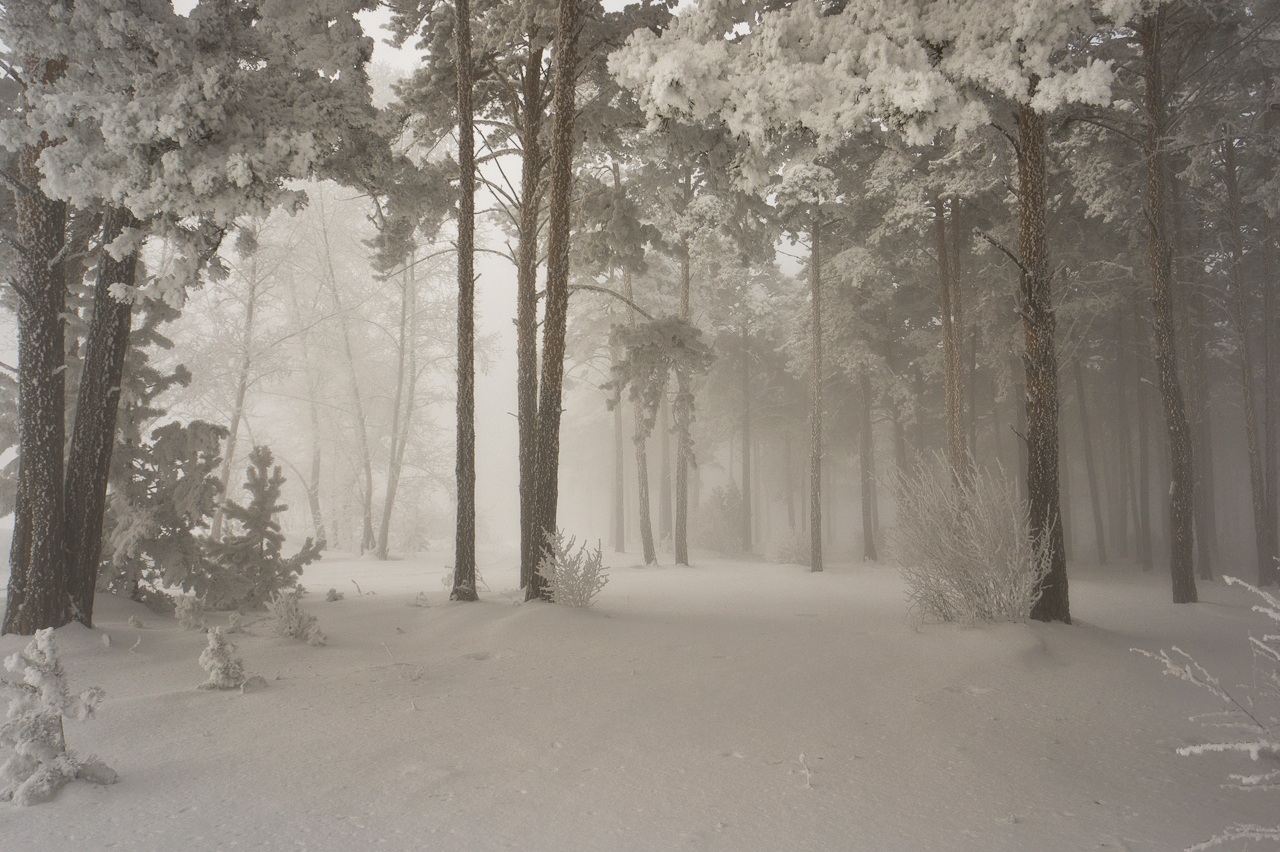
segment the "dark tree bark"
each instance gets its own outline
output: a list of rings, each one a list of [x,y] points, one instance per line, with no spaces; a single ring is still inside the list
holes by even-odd
[[[387,474],[382,515],[378,533],[377,559],[388,560],[390,531],[403,465],[403,461],[415,402],[417,369],[416,362],[417,310],[415,265],[411,261],[403,272],[401,280],[402,293],[397,345],[396,387],[393,396]]]
[[[879,559],[876,545],[875,502],[875,480],[872,405],[872,386],[869,371],[864,367],[860,372],[859,380],[861,397],[859,417],[861,506],[863,541],[863,557],[865,561],[875,562]]]
[[[1272,522],[1268,515],[1261,443],[1258,430],[1254,371],[1255,359],[1249,325],[1249,301],[1242,269],[1244,248],[1235,136],[1228,134],[1223,141],[1224,174],[1227,194],[1229,235],[1228,246],[1231,252],[1231,272],[1234,314],[1239,340],[1241,386],[1255,538],[1255,551],[1258,586],[1275,585],[1276,573],[1272,550]]]
[[[1264,423],[1264,470],[1266,514],[1270,528],[1269,543],[1273,557],[1280,552],[1280,543],[1277,539],[1280,528],[1277,512],[1280,507],[1280,425],[1280,375],[1278,371],[1280,355],[1277,351],[1280,339],[1277,327],[1280,317],[1277,311],[1276,289],[1277,285],[1271,216],[1264,214],[1262,235],[1264,261],[1263,284],[1264,288],[1263,309],[1264,330],[1262,344],[1264,351],[1263,377],[1264,397],[1263,401]],[[1272,571],[1276,571],[1273,559]]]
[[[809,262],[811,299],[811,381],[809,501],[811,563],[811,572],[823,572],[822,541],[822,472],[823,356],[821,290],[821,223],[816,213],[811,226],[811,254]]]
[[[64,515],[63,510],[65,379],[64,330],[65,286],[61,256],[66,236],[67,208],[64,202],[51,200],[38,190],[40,175],[36,162],[50,141],[42,136],[40,142],[18,151],[16,175],[21,186],[15,189],[16,242],[20,250],[13,286],[18,294],[18,442],[19,464],[14,526],[3,633],[32,634],[42,628],[64,626],[71,618],[67,596],[67,578],[64,557]],[[29,74],[42,74],[47,82],[55,81],[65,68],[63,63],[29,61],[25,63]]]
[[[257,300],[258,280],[256,260],[252,256],[249,260],[249,276],[244,329],[244,350],[241,354],[235,398],[233,402],[220,479],[220,491],[211,527],[210,538],[216,541],[221,540],[225,516],[224,505],[229,493],[240,424],[243,415],[253,361],[253,338]]]
[[[751,392],[750,347],[746,320],[741,323],[741,376],[742,416],[741,425],[743,450],[741,464],[742,496],[741,504],[740,527],[743,551],[748,554],[753,552],[751,451],[752,441],[750,396]]]
[[[1054,314],[1045,225],[1048,181],[1045,159],[1047,140],[1043,117],[1025,103],[1017,108],[1018,142],[1017,158],[1019,178],[1020,309],[1023,319],[1025,346],[1024,360],[1026,391],[1027,490],[1032,538],[1048,546],[1051,566],[1040,587],[1040,595],[1030,614],[1034,620],[1070,622],[1069,597],[1058,479],[1058,388]]]
[[[1107,561],[1101,492],[1096,469],[1093,443],[1081,361],[1077,358],[1073,363],[1073,368],[1076,394],[1081,424],[1081,431],[1094,526],[1096,555],[1100,564],[1106,565]]]
[[[88,332],[78,393],[75,419],[66,469],[65,507],[68,590],[74,618],[91,627],[94,596],[97,580],[111,456],[115,441],[120,389],[133,312],[129,301],[116,299],[111,292],[114,287],[134,285],[137,262],[136,251],[116,260],[105,247],[128,229],[138,227],[138,222],[126,209],[111,207],[106,209],[94,292],[93,313]]]
[[[675,498],[673,535],[675,564],[688,565],[689,469],[692,463],[691,431],[694,411],[694,403],[690,377],[677,371],[676,381],[677,385],[673,411],[677,436],[675,465]],[[691,265],[690,250],[686,239],[681,239],[681,284],[680,317],[686,321],[691,320]],[[691,176],[685,186],[688,196],[692,197]]]
[[[543,159],[541,134],[543,111],[542,49],[533,47],[536,36],[534,5],[530,4],[525,23],[530,45],[522,80],[519,137],[522,150],[521,193],[519,215],[517,261],[517,398],[520,518],[521,530],[521,588],[527,588],[534,576],[537,562],[542,552],[541,533],[536,515],[537,417],[538,413],[537,302],[538,237],[542,192]]]
[[[613,408],[614,463],[613,468],[611,530],[614,550],[617,554],[625,552],[625,471],[624,434],[621,402]]]
[[[559,434],[562,398],[566,328],[569,291],[572,163],[574,151],[575,92],[578,60],[577,45],[583,13],[581,0],[559,0],[554,65],[553,97],[554,115],[552,134],[546,304],[543,328],[542,372],[539,384],[534,503],[537,534],[540,538],[538,553],[545,552],[547,535],[555,535],[558,499]],[[543,597],[545,584],[536,571],[529,580],[526,590],[526,600]]]
[[[1165,146],[1166,126],[1165,107],[1167,94],[1164,89],[1161,53],[1166,6],[1141,20],[1137,29],[1142,48],[1146,129],[1147,214],[1151,272],[1155,359],[1169,442],[1171,482],[1169,492],[1170,567],[1174,603],[1196,602],[1197,598],[1193,559],[1193,510],[1194,465],[1191,440],[1178,370],[1173,305],[1172,254],[1168,239],[1167,172]]]
[[[455,0],[455,41],[457,56],[457,89],[459,194],[457,282],[458,290],[457,316],[456,495],[455,562],[451,601],[477,601],[475,551],[474,299],[475,165],[472,92],[473,78],[471,39],[470,0]]]
[[[673,544],[673,498],[674,490],[672,474],[670,437],[672,426],[671,412],[665,389],[661,398],[658,417],[659,433],[658,451],[659,459],[658,512],[658,541],[665,548]]]
[[[954,279],[955,267],[949,256],[950,249],[945,214],[946,205],[942,198],[934,198],[934,211],[935,250],[937,255],[938,279],[943,345],[943,369],[947,459],[957,481],[964,481],[968,475],[968,454],[965,437],[961,339],[963,331],[958,322],[958,297],[956,283]]]
[[[1135,516],[1135,535],[1137,539],[1137,554],[1144,571],[1151,571],[1154,566],[1150,508],[1150,434],[1147,401],[1147,381],[1142,357],[1139,348],[1139,341],[1145,339],[1136,301],[1132,313],[1132,347],[1136,416],[1138,428],[1136,471],[1136,480],[1134,484]]]

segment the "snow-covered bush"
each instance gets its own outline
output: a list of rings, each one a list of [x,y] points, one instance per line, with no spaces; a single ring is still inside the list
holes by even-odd
[[[234,689],[242,686],[246,678],[242,659],[234,654],[236,646],[227,639],[221,627],[214,627],[208,631],[208,644],[199,657],[199,663],[209,674],[209,680],[199,685],[199,689]]]
[[[562,530],[554,534],[548,532],[546,537],[549,550],[540,560],[537,571],[545,580],[547,590],[553,602],[573,607],[586,608],[591,606],[595,597],[608,582],[607,569],[602,563],[602,552],[599,544],[594,551],[589,551],[586,544],[577,545],[576,538],[571,536],[566,540]]]
[[[1156,654],[1140,649],[1132,650],[1163,663],[1165,673],[1186,681],[1208,692],[1226,704],[1227,710],[1192,718],[1210,727],[1238,732],[1224,741],[1205,743],[1177,748],[1180,756],[1202,755],[1208,753],[1245,753],[1255,764],[1263,758],[1272,763],[1280,757],[1280,744],[1274,735],[1280,722],[1280,633],[1249,637],[1256,679],[1255,684],[1238,687],[1234,691],[1225,687],[1190,655],[1176,646]],[[1266,827],[1238,823],[1189,848],[1188,852],[1207,849],[1238,841],[1271,841],[1280,844],[1280,826]],[[1225,787],[1245,791],[1280,791],[1280,768],[1252,774],[1231,774]],[[1224,577],[1226,584],[1242,586],[1262,600],[1251,608],[1280,625],[1280,598],[1233,577]]]
[[[39,630],[25,649],[9,656],[3,665],[7,671],[18,676],[20,680],[0,679],[0,688],[9,698],[8,712],[0,731],[0,748],[14,752],[0,767],[0,801],[10,801],[25,806],[48,799],[67,783],[78,778],[101,784],[114,783],[118,778],[115,772],[93,757],[82,760],[67,750],[62,718],[82,720],[90,716],[103,697],[101,688],[91,688],[74,697],[69,693],[65,672],[58,658],[52,629]]]
[[[174,612],[179,625],[185,630],[201,630],[206,628],[206,623],[204,617],[204,606],[200,599],[189,596],[181,596],[175,599]]]
[[[278,635],[302,640],[313,646],[325,645],[328,637],[319,629],[316,617],[302,610],[300,604],[300,594],[296,590],[278,593],[267,601],[266,608],[275,621],[275,629]]]
[[[808,566],[811,559],[811,543],[807,535],[801,535],[794,527],[789,527],[784,532],[780,533],[773,538],[768,551],[770,562]]]
[[[890,537],[907,587],[910,607],[918,617],[970,623],[1025,620],[1039,595],[1040,583],[1048,570],[1051,556],[1046,537],[1039,546],[1032,539],[1027,508],[1003,473],[972,467],[966,479],[958,480],[940,455],[931,462],[922,462],[911,472],[899,472],[896,481],[897,521]]]

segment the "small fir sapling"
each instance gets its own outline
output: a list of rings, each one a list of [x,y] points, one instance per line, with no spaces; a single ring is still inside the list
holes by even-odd
[[[199,657],[199,663],[209,674],[209,680],[199,685],[198,689],[233,689],[241,687],[247,681],[242,659],[234,654],[236,645],[227,640],[221,627],[214,627],[208,631],[208,644]]]
[[[225,517],[236,523],[241,531],[207,543],[206,549],[210,567],[211,587],[206,596],[212,606],[218,608],[246,607],[261,608],[273,595],[296,584],[302,569],[321,555],[321,549],[309,537],[300,551],[289,559],[282,556],[281,549],[284,539],[276,516],[288,508],[279,502],[281,489],[285,481],[279,466],[274,466],[271,451],[265,446],[256,446],[250,455],[245,486],[252,497],[247,507],[230,500],[225,502]]]
[[[227,634],[244,633],[243,618],[239,612],[232,612],[228,619],[228,625],[225,631]]]
[[[325,645],[327,641],[325,634],[319,629],[316,617],[302,610],[300,606],[300,594],[296,591],[280,592],[268,600],[266,606],[268,611],[275,620],[275,629],[278,635],[302,640],[313,646]]]
[[[602,551],[600,545],[593,551],[589,551],[585,543],[578,546],[575,537],[570,536],[566,541],[563,531],[559,531],[554,534],[548,532],[546,537],[548,548],[538,565],[538,572],[544,579],[552,602],[578,608],[589,608],[593,603],[595,597],[608,582],[607,569],[602,563]]]
[[[207,626],[203,616],[204,606],[200,599],[188,596],[182,596],[175,600],[174,612],[179,625],[185,630],[204,630]]]
[[[14,752],[0,767],[0,800],[26,806],[48,799],[68,782],[77,779],[108,785],[118,780],[116,773],[94,757],[82,760],[67,750],[63,725],[63,717],[82,720],[90,716],[103,697],[103,691],[95,686],[73,697],[69,691],[64,670],[58,657],[52,628],[38,631],[25,649],[8,657],[4,665],[6,670],[19,676],[21,680],[0,679],[0,687],[9,697],[8,713],[0,730],[0,747]]]
[[[1226,710],[1191,718],[1209,727],[1240,732],[1227,740],[1180,747],[1176,752],[1181,756],[1196,756],[1212,753],[1240,753],[1256,763],[1263,759],[1272,764],[1280,757],[1280,745],[1274,733],[1280,724],[1280,634],[1267,633],[1260,637],[1251,635],[1249,639],[1256,679],[1255,684],[1228,689],[1188,653],[1175,646],[1156,654],[1142,649],[1130,649],[1163,664],[1164,672],[1205,690],[1228,706]],[[1188,848],[1188,852],[1197,852],[1239,841],[1268,841],[1280,844],[1280,825],[1269,827],[1247,824],[1238,824],[1224,829],[1209,839]],[[1280,789],[1280,768],[1249,774],[1231,773],[1224,787],[1248,792],[1273,792]],[[1224,577],[1224,583],[1245,588],[1260,599],[1252,608],[1280,626],[1280,598],[1234,577]]]

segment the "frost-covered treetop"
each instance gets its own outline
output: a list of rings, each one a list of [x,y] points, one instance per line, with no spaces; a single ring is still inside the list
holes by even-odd
[[[353,16],[371,0],[200,0],[187,18],[176,13],[168,0],[67,0],[47,3],[6,3],[0,10],[0,42],[8,46],[25,78],[23,109],[0,125],[0,144],[13,150],[45,133],[54,143],[40,159],[44,193],[83,206],[100,201],[130,209],[141,220],[196,217],[220,225],[300,199],[285,188],[286,180],[307,177],[338,152],[356,130],[370,122],[369,89],[364,69],[373,47]],[[65,71],[47,83],[39,73],[23,74],[48,60],[65,63]]]
[[[1048,113],[1070,103],[1107,104],[1111,96],[1112,71],[1108,64],[1073,48],[1099,30],[1092,15],[1123,21],[1140,12],[1140,0],[1108,0],[1101,5],[1083,0],[851,0],[844,4],[823,0],[797,0],[780,8],[755,0],[705,0],[661,35],[639,30],[611,57],[610,68],[622,84],[634,90],[653,127],[666,118],[723,121],[730,131],[757,149],[766,147],[777,130],[800,127],[829,145],[876,124],[896,128],[910,144],[928,143],[939,130],[954,129],[962,133],[988,121],[987,100],[993,95]]]

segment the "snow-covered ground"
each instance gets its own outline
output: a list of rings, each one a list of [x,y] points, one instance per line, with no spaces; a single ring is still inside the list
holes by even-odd
[[[0,804],[0,847],[9,850],[401,849],[448,850],[1174,850],[1234,822],[1279,822],[1272,794],[1245,794],[1220,787],[1239,757],[1178,758],[1173,749],[1207,737],[1189,715],[1218,709],[1209,696],[1169,677],[1130,649],[1181,646],[1232,683],[1251,677],[1246,635],[1265,626],[1242,591],[1210,583],[1197,606],[1172,606],[1165,579],[1125,569],[1072,569],[1073,625],[914,626],[905,618],[904,589],[890,566],[838,565],[819,575],[802,568],[699,558],[695,568],[640,568],[633,557],[611,556],[611,580],[591,612],[522,602],[511,557],[481,551],[481,570],[489,588],[478,605],[447,603],[440,553],[384,564],[330,555],[306,571],[306,607],[318,617],[330,644],[319,649],[273,635],[265,617],[253,616],[237,642],[248,669],[268,679],[268,688],[247,694],[197,691],[204,637],[125,600],[99,599],[96,630],[68,627],[57,634],[74,689],[100,684],[108,694],[95,719],[66,723],[73,748],[98,754],[121,774],[117,786],[69,785],[51,802],[24,809]],[[17,651],[26,640],[6,635],[0,653]],[[324,602],[329,587],[345,592],[345,600]]]

